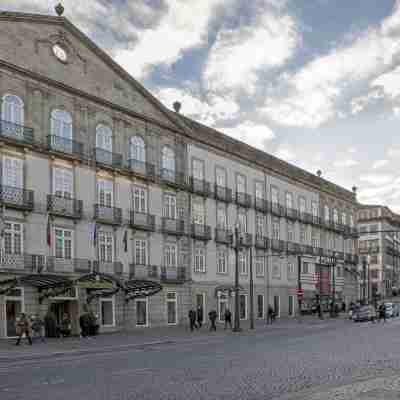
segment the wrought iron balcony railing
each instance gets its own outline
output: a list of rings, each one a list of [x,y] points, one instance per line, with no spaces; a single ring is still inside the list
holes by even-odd
[[[268,212],[268,203],[265,199],[257,197],[255,197],[254,206],[256,210],[264,213]]]
[[[185,233],[185,225],[184,220],[173,219],[165,217],[162,217],[162,226],[161,228],[163,233],[175,235],[184,235]]]
[[[286,207],[285,210],[285,214],[286,218],[293,220],[297,220],[299,218],[298,211],[295,209]]]
[[[255,246],[256,248],[265,250],[269,249],[269,239],[266,237],[262,235],[258,235],[258,233],[255,237]]]
[[[160,269],[160,278],[162,282],[181,283],[185,282],[186,280],[187,272],[186,267],[178,267],[162,266]]]
[[[318,226],[322,225],[321,224],[321,218],[317,216],[313,215],[311,215],[311,224]]]
[[[134,211],[130,211],[130,225],[134,228],[142,230],[151,231],[155,231],[155,216],[147,213],[143,213]]]
[[[302,223],[307,224],[313,224],[313,215],[309,213],[302,211],[304,212],[299,212],[299,216]]]
[[[253,238],[252,234],[245,232],[239,232],[239,245],[245,247],[251,247],[253,244]]]
[[[378,245],[376,246],[371,246],[363,247],[359,247],[359,254],[376,254],[380,252],[380,246]]]
[[[95,159],[97,163],[103,165],[117,168],[121,168],[122,166],[122,155],[120,154],[114,153],[104,149],[96,147],[94,152],[95,154]]]
[[[1,185],[0,188],[0,202],[9,207],[18,209],[27,210],[33,210],[34,206],[34,193],[32,190],[28,190],[9,186]]]
[[[229,203],[232,202],[232,190],[229,188],[221,186],[215,185],[215,196],[216,200],[217,200]]]
[[[25,253],[17,254],[12,254],[1,251],[0,254],[0,270],[15,271],[36,272],[40,272],[44,269],[45,265],[45,256],[41,255],[34,255]]]
[[[193,223],[191,226],[191,236],[196,239],[201,240],[211,240],[211,227],[207,225]]]
[[[215,231],[215,241],[218,243],[222,244],[226,244],[228,245],[233,243],[233,236],[232,231],[228,229],[216,228]]]
[[[93,262],[93,271],[106,274],[113,275],[121,276],[123,273],[123,264],[120,262],[95,261],[94,261]]]
[[[291,254],[298,255],[302,252],[300,250],[300,246],[299,244],[294,242],[288,241],[287,243],[286,241],[287,250],[288,254]]]
[[[156,175],[155,172],[155,167],[153,164],[141,161],[134,159],[129,159],[128,162],[129,169],[133,171],[135,173],[142,176],[152,180],[154,180]]]
[[[108,224],[115,225],[121,225],[122,221],[122,212],[121,208],[111,207],[99,204],[95,204],[94,207],[94,217],[97,221]]]
[[[240,206],[248,208],[251,207],[251,195],[248,194],[243,192],[236,192],[236,204]]]
[[[160,275],[159,271],[159,267],[155,265],[139,264],[130,264],[130,279],[159,279]]]
[[[91,265],[91,260],[87,259],[71,258],[60,258],[53,256],[47,256],[46,259],[46,265],[45,270],[46,272],[65,273],[90,273],[92,264]]]
[[[67,217],[75,219],[79,219],[82,218],[82,214],[83,204],[82,200],[78,200],[70,198],[54,195],[47,195],[47,209],[49,213],[60,216]]]
[[[183,173],[168,169],[162,168],[160,172],[160,178],[164,183],[177,187],[185,187],[186,185],[186,181],[185,176]]]
[[[16,141],[31,144],[33,144],[34,140],[34,132],[33,128],[28,127],[24,126],[8,121],[0,120],[0,135],[6,138],[16,140]]]
[[[285,243],[283,240],[277,239],[270,239],[271,250],[274,252],[278,252],[281,253],[285,251]]]
[[[280,217],[285,215],[284,207],[278,203],[274,202],[271,202],[270,205],[269,209],[270,209],[272,214]]]
[[[84,144],[73,140],[62,137],[61,136],[49,135],[48,138],[48,144],[49,150],[64,153],[75,156],[81,158],[84,156]]]
[[[190,177],[189,181],[190,189],[192,192],[206,197],[210,196],[211,192],[210,183],[203,179],[199,179],[192,177]]]

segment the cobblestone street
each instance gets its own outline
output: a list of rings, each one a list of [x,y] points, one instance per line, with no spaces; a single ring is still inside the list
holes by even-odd
[[[172,399],[303,399],[317,400],[373,398],[378,399],[387,397],[358,397],[365,394],[382,393],[388,395],[399,385],[399,379],[393,376],[400,368],[400,319],[394,319],[384,325],[366,323],[356,324],[346,320],[304,321],[301,325],[294,322],[279,322],[273,327],[258,326],[255,332],[245,330],[239,334],[219,331],[215,336],[205,332],[198,332],[191,336],[185,331],[176,330],[155,340],[155,331],[146,342],[146,335],[142,335],[140,340],[134,335],[111,335],[85,341],[74,339],[60,343],[38,344],[32,347],[26,345],[14,350],[11,343],[1,343],[0,366],[0,398],[4,400],[53,398],[58,400],[71,399]],[[386,392],[381,389],[387,385]]]

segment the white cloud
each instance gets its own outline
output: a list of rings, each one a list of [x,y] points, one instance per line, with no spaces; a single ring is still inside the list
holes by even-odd
[[[385,159],[381,159],[383,160],[378,160],[373,163],[372,168],[373,169],[378,169],[383,167],[387,165],[389,161]]]
[[[385,94],[389,96],[390,98],[394,98],[400,95],[400,66],[391,71],[381,75],[372,82],[370,86],[378,86],[382,88]]]
[[[258,124],[251,121],[244,121],[236,126],[227,128],[221,127],[217,129],[227,134],[248,144],[261,150],[265,151],[265,142],[275,138],[274,132],[267,126],[262,124]]]
[[[366,95],[357,97],[352,99],[350,104],[351,106],[351,113],[354,115],[360,112],[368,105],[373,101],[384,97],[384,95],[383,91],[379,88],[375,88],[367,94]]]
[[[395,159],[400,157],[400,149],[398,148],[392,148],[387,151],[387,155],[388,157],[393,159],[393,158]]]
[[[370,184],[377,186],[381,185],[385,185],[393,182],[394,180],[394,176],[390,174],[389,174],[369,173],[371,174],[365,174],[360,176],[360,181],[369,183]]]
[[[224,29],[219,32],[210,52],[203,74],[203,80],[208,90],[220,93],[234,91],[241,89],[251,93],[255,91],[258,76],[257,72],[282,65],[293,55],[299,39],[295,20],[290,15],[283,15],[272,9],[260,10],[260,15],[254,25],[240,27],[233,29]]]
[[[287,146],[282,145],[278,147],[278,148],[274,155],[276,156],[276,157],[289,162],[294,162],[296,159],[296,155],[294,151]]]
[[[343,168],[352,167],[359,164],[359,162],[355,160],[351,159],[345,159],[343,160],[338,160],[334,162],[334,166],[338,168]]]

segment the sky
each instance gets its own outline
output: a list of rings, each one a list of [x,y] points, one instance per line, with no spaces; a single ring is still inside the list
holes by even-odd
[[[170,109],[175,100],[182,103],[181,113],[311,172],[321,170],[323,177],[348,189],[357,186],[357,199],[364,204],[385,204],[395,211],[400,211],[400,0],[101,0],[64,0],[65,16],[110,55]],[[47,0],[0,0],[0,10],[36,12],[54,15],[54,7],[59,1]]]

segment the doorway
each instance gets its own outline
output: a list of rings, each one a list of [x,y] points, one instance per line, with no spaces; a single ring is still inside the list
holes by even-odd
[[[13,337],[17,336],[16,327],[17,318],[18,318],[22,311],[22,300],[6,300],[6,336],[9,337]]]

